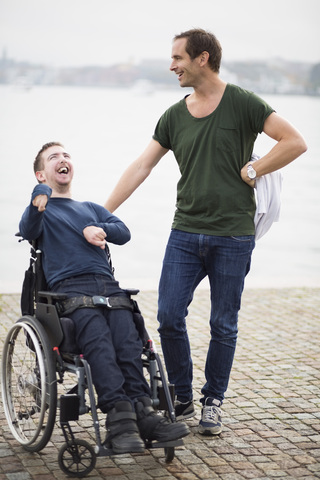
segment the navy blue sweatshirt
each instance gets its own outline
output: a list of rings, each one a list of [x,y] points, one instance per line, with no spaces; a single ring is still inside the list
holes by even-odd
[[[87,242],[83,234],[83,228],[93,225],[102,228],[107,235],[106,240],[111,243],[122,245],[130,240],[130,232],[122,221],[100,205],[89,202],[79,202],[72,199],[58,197],[50,198],[52,191],[47,185],[38,184],[33,191],[30,204],[26,209],[19,224],[19,231],[26,240],[38,240],[38,247],[43,253],[43,269],[49,287],[62,280],[73,276],[92,273],[106,275],[111,278],[113,277],[106,255],[106,251]],[[49,197],[45,212],[39,212],[37,207],[32,205],[33,198],[41,194],[45,194]]]

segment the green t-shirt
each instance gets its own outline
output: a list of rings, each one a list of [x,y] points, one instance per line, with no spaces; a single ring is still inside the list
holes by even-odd
[[[262,132],[265,120],[274,111],[269,105],[256,95],[229,83],[216,110],[206,117],[196,118],[189,113],[184,99],[173,105],[164,113],[157,124],[153,138],[165,148],[172,150],[179,166],[181,177],[178,183],[176,210],[172,227],[186,232],[223,236],[255,235],[254,225],[255,201],[253,189],[241,180],[240,169],[250,160],[257,134]]]

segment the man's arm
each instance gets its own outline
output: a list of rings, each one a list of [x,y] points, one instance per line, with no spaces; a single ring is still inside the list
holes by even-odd
[[[131,237],[130,231],[123,221],[100,205],[92,203],[90,205],[96,213],[95,220],[86,224],[83,230],[83,234],[88,242],[103,249],[105,248],[106,242],[118,245],[123,245],[129,241]]]
[[[307,150],[307,146],[303,137],[289,122],[277,114],[273,113],[266,119],[263,130],[268,136],[277,141],[276,145],[264,156],[255,162],[254,163],[254,168],[257,173],[257,177],[270,173],[284,167],[294,160]],[[247,165],[252,162],[248,162],[241,170],[241,176],[243,181],[254,187],[254,180],[250,180],[247,175]]]
[[[111,212],[113,212],[126,200],[131,196],[131,195],[149,175],[153,169],[164,155],[166,154],[168,150],[164,148],[156,141],[152,140],[149,144],[146,149],[124,172],[105,204],[105,208]]]

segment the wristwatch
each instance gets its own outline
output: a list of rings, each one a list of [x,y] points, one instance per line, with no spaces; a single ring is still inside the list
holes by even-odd
[[[250,163],[247,167],[247,174],[250,179],[255,179],[257,174],[256,173],[256,172]]]

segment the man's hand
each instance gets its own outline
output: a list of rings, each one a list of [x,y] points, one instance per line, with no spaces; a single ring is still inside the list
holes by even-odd
[[[47,202],[48,202],[48,198],[47,195],[43,194],[39,194],[41,195],[37,195],[32,202],[32,204],[36,207],[38,207],[38,211],[41,212],[45,211]]]
[[[102,228],[94,226],[88,226],[83,229],[83,234],[86,240],[90,243],[96,246],[98,246],[102,249],[105,249],[106,241],[105,239],[107,235],[106,234]]]

